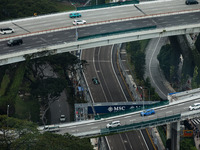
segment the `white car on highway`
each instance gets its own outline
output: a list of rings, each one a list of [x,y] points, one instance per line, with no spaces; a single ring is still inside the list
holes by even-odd
[[[1,28],[0,31],[1,35],[2,34],[14,33],[14,29],[10,28]]]
[[[200,109],[200,103],[194,103],[194,105],[189,106],[189,110],[193,110]]]
[[[121,125],[120,121],[114,121],[112,122],[107,124],[106,127],[107,128],[109,128],[121,126]]]
[[[73,22],[73,26],[74,25],[86,24],[86,21],[84,20],[74,20]]]
[[[60,121],[63,122],[65,122],[66,118],[65,115],[61,115],[60,117]]]

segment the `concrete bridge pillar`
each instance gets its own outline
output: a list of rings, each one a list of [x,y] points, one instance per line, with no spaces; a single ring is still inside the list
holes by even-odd
[[[171,139],[171,124],[167,124],[167,131],[166,136],[167,134],[167,140],[170,139]]]
[[[171,149],[174,150],[180,150],[180,121],[172,123],[171,124]]]
[[[174,150],[180,150],[180,121],[177,122],[169,124],[167,124],[167,139],[171,139],[171,149]]]

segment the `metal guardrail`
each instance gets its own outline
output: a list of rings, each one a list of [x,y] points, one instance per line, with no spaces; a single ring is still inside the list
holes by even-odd
[[[179,114],[177,115],[170,116],[168,117],[160,118],[149,121],[148,121],[137,123],[132,124],[118,127],[113,128],[109,129],[103,128],[105,129],[101,129],[101,133],[100,133],[101,135],[115,133],[121,132],[125,132],[131,130],[139,129],[144,128],[151,126],[155,126],[159,124],[165,124],[167,123],[176,121],[181,119],[181,115]]]
[[[134,79],[134,76],[130,68],[129,70],[131,73],[131,75],[129,75],[125,68],[123,61],[122,63],[121,53],[120,55],[121,50],[119,48],[118,50],[118,54],[119,52],[118,58],[119,66],[121,70],[122,74],[124,77],[124,79],[128,86],[130,91],[131,91],[130,94],[132,94],[133,97],[135,101],[140,101],[141,99],[138,93],[137,93],[135,88],[136,86]],[[127,60],[127,57],[126,58]],[[129,69],[129,66],[128,67]]]
[[[119,31],[111,32],[102,33],[93,35],[86,36],[78,37],[78,41],[83,40],[92,39],[93,38],[97,38],[101,37],[106,36],[116,35],[122,33],[127,33],[140,31],[145,30],[157,29],[155,28],[158,26],[154,25],[152,26],[150,26],[138,28],[131,29]]]
[[[127,132],[133,130],[146,129],[144,128],[150,127],[154,127],[160,125],[168,124],[174,122],[181,121],[179,120],[184,120],[188,118],[191,118],[200,117],[200,111],[196,110],[197,111],[192,111],[188,113],[180,112],[179,114],[173,115],[167,117],[163,116],[163,117],[152,120],[142,121],[137,123],[128,124],[118,127],[107,129],[109,128],[103,128],[103,129],[90,132],[87,132],[74,134],[75,136],[84,137],[89,137],[102,136],[112,134],[114,134],[122,132]]]
[[[77,7],[77,10],[82,10],[93,9],[102,8],[111,7],[124,5],[133,4],[139,4],[139,1],[137,0],[134,0],[130,1],[120,2],[110,3],[99,5],[88,6],[82,7]]]

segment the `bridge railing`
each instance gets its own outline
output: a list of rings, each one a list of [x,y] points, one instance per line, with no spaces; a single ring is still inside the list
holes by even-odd
[[[77,10],[82,10],[93,9],[102,8],[111,7],[123,5],[134,4],[139,4],[139,0],[133,0],[129,1],[121,2],[110,3],[99,5],[88,6],[82,7],[77,7]]]
[[[132,130],[144,128],[152,126],[155,126],[159,124],[165,124],[167,123],[176,121],[181,119],[181,115],[179,114],[170,116],[167,117],[159,118],[149,121],[144,121],[139,123],[135,123],[128,125],[126,125],[118,127],[107,129],[108,128],[101,129],[101,130],[100,134],[102,135],[115,133],[120,132],[124,132]]]
[[[151,25],[153,26],[149,26],[138,28],[129,29],[120,31],[110,32],[103,33],[91,35],[86,36],[82,36],[78,37],[79,42],[81,40],[85,40],[95,38],[99,38],[105,36],[118,35],[116,34],[126,33],[135,32],[143,30],[147,30],[156,29],[157,26],[155,25]]]
[[[95,120],[98,120],[102,118],[106,118],[115,116],[124,114],[134,112],[143,110],[143,107],[140,107],[136,108],[123,111],[115,112],[106,114],[98,115],[95,116]],[[164,105],[168,105],[169,103],[169,101],[168,100],[165,100],[161,101],[157,103],[146,105],[144,105],[144,108],[147,109],[155,107],[163,106]]]

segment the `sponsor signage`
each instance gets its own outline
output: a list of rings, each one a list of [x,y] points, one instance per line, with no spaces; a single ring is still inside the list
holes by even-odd
[[[141,104],[133,104],[131,105],[117,105],[101,106],[94,106],[95,112],[101,114],[107,113],[111,113],[121,111],[123,111],[136,108],[144,106]],[[88,106],[88,114],[93,114],[93,111],[91,106]]]
[[[192,137],[193,135],[193,130],[183,130],[183,136],[186,137]]]

